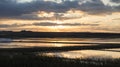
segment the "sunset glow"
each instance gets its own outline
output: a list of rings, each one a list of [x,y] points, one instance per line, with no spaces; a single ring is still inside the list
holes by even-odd
[[[120,14],[119,9],[120,5],[119,1],[118,3],[113,1],[107,0],[96,0],[95,2],[92,0],[88,1],[88,0],[81,1],[83,0],[77,0],[42,0],[38,1],[28,0],[19,0],[21,1],[15,0],[16,1],[19,3],[15,3],[13,2],[15,1],[5,1],[10,3],[8,7],[7,5],[6,7],[11,8],[15,8],[18,10],[12,10],[8,13],[3,10],[1,11],[0,24],[0,30],[11,31],[17,31],[26,30],[44,32],[81,32],[113,32],[120,33]],[[98,7],[96,6],[94,6],[95,3],[97,3]],[[22,7],[18,9],[16,8],[18,8],[17,6]],[[28,7],[24,5],[32,6],[30,7]],[[87,5],[90,4],[91,6]],[[3,8],[6,9],[7,11],[7,8]],[[69,4],[67,3],[68,1],[69,3]],[[13,3],[14,3],[14,5],[12,5]],[[16,7],[13,6],[17,5],[16,6]],[[40,6],[42,5],[43,7]],[[6,6],[1,6],[4,7]],[[24,11],[22,10],[25,9]],[[92,5],[93,4],[93,7]],[[10,6],[12,7],[9,7]],[[102,11],[99,11],[100,10]]]

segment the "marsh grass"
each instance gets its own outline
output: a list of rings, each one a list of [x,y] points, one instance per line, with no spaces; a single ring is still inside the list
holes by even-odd
[[[0,53],[0,67],[120,67],[120,59],[101,59],[103,60],[97,59],[92,59],[88,58],[84,59],[71,59],[67,58],[51,57],[42,55],[42,53],[38,55],[35,53],[14,53],[16,52],[12,53],[8,53],[2,52],[4,53]]]

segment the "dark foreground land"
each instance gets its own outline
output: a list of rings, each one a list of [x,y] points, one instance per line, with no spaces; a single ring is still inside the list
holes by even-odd
[[[101,50],[107,48],[120,48],[120,44],[117,44],[113,46],[112,47],[113,43],[112,45],[104,44],[102,46],[102,43],[100,47],[100,45],[92,46],[76,46],[60,47],[40,47],[24,48],[1,48],[0,51],[0,67],[120,67],[120,59],[109,59],[111,58],[101,59],[90,58],[80,59],[76,59],[64,58],[60,58],[55,56],[49,57],[51,56],[46,56],[42,53],[57,52],[76,50],[90,50],[88,49]],[[115,52],[120,52],[118,51],[112,51]]]
[[[43,56],[41,53],[41,55],[39,54],[38,56],[37,52],[35,53],[14,53],[16,52],[12,53],[9,53],[5,52],[7,53],[3,52],[5,53],[0,53],[0,67],[120,67],[120,59],[101,59],[103,60],[97,59],[88,59],[90,58],[82,59],[73,59],[63,58],[53,57]]]
[[[55,52],[59,51],[57,52],[61,51],[60,52],[64,51],[77,50],[92,49],[96,48],[95,49],[95,50],[100,49],[98,50],[102,49],[101,50],[105,48],[114,48],[112,47],[110,47],[110,45],[108,46],[102,46],[100,47],[102,48],[97,48],[95,47],[99,47],[101,46],[86,47],[77,47],[79,46],[73,47],[62,47],[58,48],[60,47],[56,48],[55,47],[47,48],[45,47],[41,48],[43,47],[37,48],[39,47],[35,48],[13,48],[15,49],[11,48],[1,48],[0,51],[0,67],[120,67],[120,57],[119,59],[115,59],[109,58],[103,59],[91,58],[79,59],[75,58],[77,59],[64,58],[60,58],[55,56],[46,56],[42,53],[54,52],[57,51]],[[118,46],[119,44],[114,47],[115,49],[115,47],[118,48],[120,47],[120,46]],[[119,52],[117,51],[112,51],[115,52]]]
[[[0,31],[0,38],[120,38],[120,33],[97,33],[83,32],[38,32],[24,31],[19,32],[5,31]]]

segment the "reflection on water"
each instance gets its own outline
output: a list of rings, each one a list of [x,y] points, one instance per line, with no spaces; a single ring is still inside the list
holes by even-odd
[[[20,39],[9,39],[1,38],[0,41],[0,48],[16,48],[31,47],[57,47],[72,46],[91,46],[101,44],[112,44],[114,46],[116,44],[118,44],[119,46],[120,42],[120,38],[109,39],[95,38],[36,38]],[[116,48],[114,49],[110,49],[94,50],[77,50],[71,51],[57,52],[43,53],[44,55],[51,56],[59,57],[72,58],[92,58],[97,59],[112,58],[120,58],[120,48]]]
[[[59,57],[72,58],[88,58],[101,59],[106,59],[104,58],[108,59],[115,58],[120,58],[120,53],[118,52],[102,51],[98,50],[78,50],[74,51],[62,52],[60,52],[54,53],[56,52],[52,53],[44,53],[44,55],[51,56]]]

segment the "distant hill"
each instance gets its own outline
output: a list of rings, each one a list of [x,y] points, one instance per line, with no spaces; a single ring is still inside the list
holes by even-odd
[[[120,33],[97,33],[83,32],[39,32],[25,31],[18,32],[6,31],[0,31],[0,38],[54,38],[58,37],[59,38],[120,38]]]

